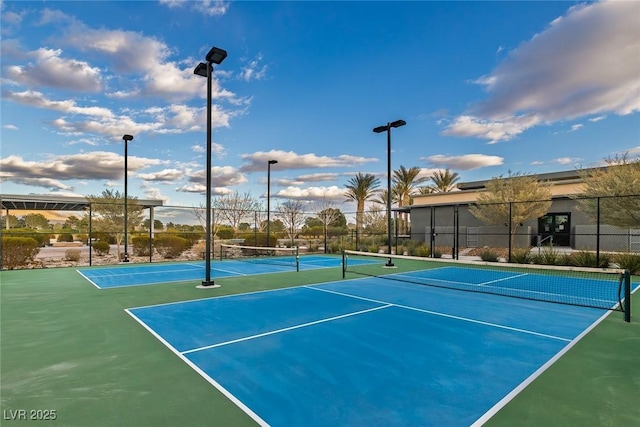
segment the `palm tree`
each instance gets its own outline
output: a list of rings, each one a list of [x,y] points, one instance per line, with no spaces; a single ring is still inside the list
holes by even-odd
[[[388,201],[387,199],[388,191],[385,187],[384,189],[378,190],[375,194],[375,198],[371,199],[375,203],[380,204],[386,207]],[[398,197],[395,186],[392,189],[391,199],[391,203],[397,203],[398,201]]]
[[[417,192],[418,185],[424,182],[427,178],[418,176],[422,170],[418,167],[412,167],[408,169],[401,165],[399,169],[394,171],[393,174],[394,190],[397,195],[398,205],[399,208],[408,205],[412,203],[411,197]],[[400,213],[400,229],[404,231],[405,233],[408,232],[408,222],[405,217],[405,213]]]
[[[356,226],[357,238],[361,234],[363,223],[363,216],[365,204],[366,201],[372,199],[375,195],[380,184],[380,179],[369,173],[364,174],[359,172],[352,178],[345,184],[346,190],[345,195],[348,199],[356,202]]]
[[[457,185],[457,182],[460,178],[458,172],[451,172],[448,168],[444,172],[440,170],[433,173],[430,179],[435,184],[431,187],[434,192],[449,192],[455,189]]]

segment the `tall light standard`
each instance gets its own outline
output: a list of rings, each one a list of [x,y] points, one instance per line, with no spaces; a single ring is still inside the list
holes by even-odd
[[[194,70],[194,74],[207,78],[207,142],[206,175],[206,228],[205,267],[205,279],[200,286],[202,287],[220,286],[214,284],[211,280],[211,267],[210,263],[211,253],[211,167],[212,145],[212,84],[213,64],[220,64],[228,56],[226,51],[213,46],[206,56],[206,63],[200,62]]]
[[[127,204],[128,194],[128,148],[128,142],[135,138],[131,135],[125,134],[122,138],[124,142],[124,209],[124,252],[122,262],[129,262],[128,253],[128,208]]]
[[[376,127],[372,130],[376,133],[387,132],[387,227],[388,249],[388,254],[391,255],[392,251],[391,232],[391,196],[392,192],[391,187],[391,128],[395,128],[406,125],[405,120],[397,120],[393,122],[389,122],[385,125]],[[390,256],[387,262],[386,267],[393,267],[394,265]]]
[[[271,166],[272,164],[276,164],[279,162],[276,160],[269,160],[268,163],[267,189],[267,231],[266,236],[267,234],[266,246],[269,247],[270,245],[270,172]]]

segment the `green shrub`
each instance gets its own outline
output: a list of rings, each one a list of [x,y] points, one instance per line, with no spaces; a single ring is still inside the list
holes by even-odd
[[[76,249],[69,249],[65,251],[65,257],[64,259],[68,261],[79,261],[81,257],[81,253],[80,250]]]
[[[104,241],[99,240],[95,242],[94,242],[92,246],[96,253],[96,255],[100,256],[104,256],[108,254],[110,250],[110,244]]]
[[[12,229],[5,231],[2,233],[4,237],[26,237],[33,238],[41,248],[48,244],[51,237],[49,233],[38,232],[32,229],[28,228],[12,228]]]
[[[150,252],[149,237],[147,236],[136,236],[132,238],[132,247],[134,256],[149,256]]]
[[[26,265],[29,261],[33,261],[40,250],[39,242],[31,237],[26,237],[2,236],[2,263],[3,267],[10,270],[20,266]]]
[[[107,243],[108,244],[116,244],[116,240],[115,235],[110,233],[104,232],[95,232],[93,233],[92,234],[92,238],[93,237],[99,241],[102,241]]]
[[[527,264],[531,263],[532,259],[532,255],[529,248],[519,248],[512,251],[511,258],[511,262],[521,264]]]
[[[430,253],[429,247],[425,245],[418,245],[415,249],[415,255],[421,257],[429,257]]]
[[[157,237],[153,242],[154,247],[159,254],[164,258],[173,258],[177,257],[185,250],[189,247],[189,241],[183,238],[176,236],[167,235],[165,236]]]
[[[220,225],[217,229],[216,234],[218,238],[223,239],[230,239],[234,237],[234,233],[235,233],[234,229],[230,226],[226,225]]]
[[[640,275],[640,253],[629,253],[618,253],[613,257],[613,261],[622,269],[629,270],[631,274],[636,275]]]
[[[494,251],[489,249],[484,249],[486,250],[481,251],[479,255],[482,260],[486,262],[497,262],[498,260],[498,253]]]
[[[585,251],[577,251],[570,254],[567,258],[566,264],[568,265],[580,267],[597,267],[604,268],[608,267],[611,261],[611,256],[606,253],[600,253],[599,263],[597,263],[596,254],[595,252]]]
[[[536,264],[549,265],[558,265],[561,260],[561,256],[559,252],[554,248],[552,246],[548,246],[543,248],[541,252],[537,254],[534,254],[532,258],[532,262]]]
[[[73,236],[71,233],[60,233],[57,238],[57,241],[60,242],[72,242],[74,241]]]
[[[188,243],[188,247],[191,247],[201,239],[205,239],[206,233],[196,232],[181,232],[176,234],[176,236],[184,238]]]
[[[88,235],[86,234],[79,234],[75,236],[76,240],[78,240],[82,242],[82,243],[86,245],[88,242]]]

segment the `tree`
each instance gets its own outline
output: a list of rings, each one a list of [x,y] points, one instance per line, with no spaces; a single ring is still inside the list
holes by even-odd
[[[448,168],[444,171],[435,171],[430,178],[433,184],[430,188],[433,192],[437,193],[444,192],[450,192],[456,188],[457,188],[457,182],[460,178],[458,172],[451,172]]]
[[[418,177],[421,171],[420,167],[412,167],[408,169],[403,166],[399,166],[401,167],[393,172],[393,183],[394,189],[397,195],[398,205],[399,208],[412,204],[412,197],[417,191],[417,186],[428,179],[423,177]],[[408,233],[408,221],[405,213],[401,211],[399,218],[399,227],[402,233]]]
[[[9,228],[16,228],[20,226],[19,221],[19,220],[15,215],[9,214],[7,215],[3,215],[2,218],[1,222],[2,228],[3,230]],[[5,226],[7,221],[8,221],[9,227]]]
[[[370,173],[364,174],[359,171],[355,177],[351,178],[345,186],[347,189],[345,195],[348,199],[356,202],[356,232],[358,237],[361,234],[363,225],[363,216],[365,204],[366,201],[372,199],[375,195],[380,184],[380,180]]]
[[[623,228],[640,228],[640,158],[632,160],[628,158],[628,152],[623,155],[605,159],[607,168],[590,169],[579,171],[579,175],[584,179],[585,189],[583,193],[577,196],[579,209],[593,221],[612,225]]]
[[[298,231],[303,224],[305,220],[302,201],[297,200],[289,200],[289,201],[279,204],[276,211],[276,217],[281,220],[290,239],[293,247],[294,245],[294,240]]]
[[[386,211],[382,207],[378,205],[373,205],[363,216],[363,224],[364,228],[368,233],[375,234],[382,234],[386,229],[387,224],[386,221]]]
[[[235,231],[237,229],[239,224],[249,213],[257,210],[258,204],[249,192],[241,194],[237,191],[222,196],[218,196],[213,202],[213,207],[219,217],[225,218]]]
[[[323,243],[325,253],[327,250],[327,244],[328,230],[330,226],[339,226],[342,224],[346,225],[346,219],[340,210],[334,207],[334,203],[325,197],[318,202],[316,207],[317,211],[317,217],[322,224],[324,241]]]
[[[517,227],[527,220],[536,219],[546,214],[551,205],[551,193],[549,184],[538,181],[536,176],[509,173],[508,178],[499,177],[491,179],[485,186],[486,191],[479,195],[475,205],[470,206],[469,210],[475,217],[488,224],[511,226],[509,230],[511,248],[513,246]]]
[[[160,220],[154,219],[153,226],[155,231],[160,231],[164,229],[164,225],[163,224]],[[149,230],[150,220],[151,219],[145,219],[143,222],[142,226],[145,230]]]
[[[47,230],[51,228],[49,221],[43,214],[37,213],[31,213],[24,216],[25,225],[26,227],[38,230]]]
[[[79,218],[74,215],[70,215],[65,221],[62,228],[67,229],[75,230],[85,232],[88,230],[88,218]]]
[[[117,248],[117,255],[120,260],[120,246],[123,241],[124,235],[124,196],[117,191],[109,190],[104,190],[100,196],[91,195],[87,196],[92,205],[92,210],[94,218],[92,227],[94,231],[107,233],[115,235]],[[127,204],[127,224],[130,229],[133,230],[142,223],[143,215],[143,209],[138,203],[136,198],[132,197],[128,197]]]

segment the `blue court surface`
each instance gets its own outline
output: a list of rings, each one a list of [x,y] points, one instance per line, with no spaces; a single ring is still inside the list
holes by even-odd
[[[196,280],[205,279],[205,261],[193,262],[162,264],[142,264],[120,265],[112,267],[77,269],[79,273],[95,286],[100,289]],[[268,259],[211,261],[211,268],[210,275],[212,279],[236,276],[295,271],[295,257],[279,257],[275,259]],[[301,271],[322,268],[340,267],[341,263],[341,257],[322,255],[304,255],[299,258]],[[372,261],[360,260],[355,260],[356,263],[369,263]]]
[[[459,426],[480,425],[565,352],[589,329],[605,316],[605,310],[556,304],[418,285],[379,278],[368,277],[313,285],[129,309],[127,313],[262,426]]]

